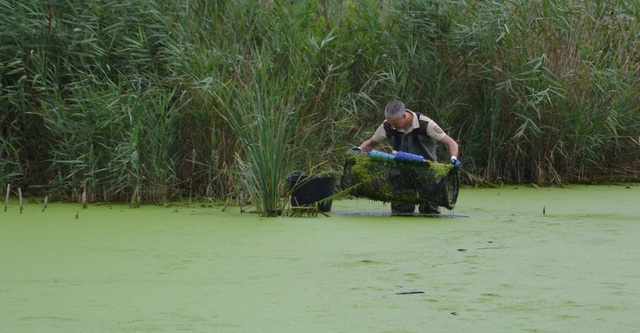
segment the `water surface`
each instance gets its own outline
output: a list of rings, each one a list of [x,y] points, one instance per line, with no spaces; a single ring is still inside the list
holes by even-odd
[[[223,211],[219,208],[146,206],[136,209],[123,205],[90,205],[86,210],[75,204],[50,204],[43,214],[41,205],[28,202],[22,214],[13,200],[7,212],[0,212],[0,321],[5,332],[454,332],[635,332],[640,325],[640,185],[618,186],[575,186],[564,188],[507,187],[498,189],[462,188],[454,214],[467,217],[450,218],[384,217],[390,206],[364,200],[336,200],[328,217],[295,218],[291,217],[263,218],[234,209]]]

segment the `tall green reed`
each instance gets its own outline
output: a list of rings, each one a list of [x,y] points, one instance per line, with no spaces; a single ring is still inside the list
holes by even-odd
[[[0,7],[16,11],[12,17],[19,31],[30,37],[18,42],[12,33],[2,35],[3,40],[12,40],[22,57],[11,63],[14,68],[3,73],[2,81],[7,98],[2,101],[13,124],[1,127],[20,129],[18,134],[7,133],[10,145],[28,154],[32,164],[47,169],[35,176],[29,169],[26,177],[31,185],[61,197],[77,196],[86,190],[92,199],[117,200],[128,199],[138,205],[142,197],[153,202],[165,200],[176,188],[173,133],[180,93],[171,79],[159,79],[166,72],[171,54],[163,51],[173,41],[169,38],[168,17],[161,14],[153,2],[135,3],[85,3],[74,1],[61,1],[49,5],[34,1],[20,4],[6,0]]]
[[[629,60],[629,56],[637,58],[638,49],[629,37],[637,35],[638,26],[638,5],[623,1],[588,3],[573,1],[538,1],[532,2],[496,1],[463,5],[462,16],[472,24],[461,23],[454,37],[464,59],[467,74],[479,76],[485,88],[477,90],[473,77],[468,75],[462,78],[471,108],[464,110],[455,121],[465,125],[463,132],[475,133],[465,138],[473,143],[462,150],[479,161],[482,155],[488,156],[487,163],[479,163],[479,171],[488,179],[504,178],[510,181],[531,181],[541,184],[573,182],[606,177],[602,172],[624,171],[623,165],[631,162],[636,145],[631,139],[638,130],[638,109],[626,91],[639,89],[637,80],[630,79],[637,63]],[[624,126],[617,120],[621,117],[629,121]],[[501,113],[496,124],[495,109]],[[478,119],[470,123],[462,118]],[[621,177],[634,177],[633,172]],[[611,29],[600,29],[604,25]]]
[[[270,42],[258,41],[249,50],[250,58],[238,55],[235,61],[233,81],[219,82],[213,89],[216,105],[215,110],[228,124],[234,131],[238,141],[234,147],[238,171],[235,178],[239,188],[247,192],[260,213],[265,216],[276,216],[281,214],[286,203],[283,194],[286,189],[286,175],[290,172],[295,155],[294,137],[304,113],[297,107],[309,97],[309,88],[308,73],[296,59],[296,35],[286,34],[293,25],[295,19],[284,15],[268,22],[275,32],[268,36]]]
[[[105,2],[57,1],[53,2],[0,0],[0,181],[16,183],[39,194],[55,194],[58,198],[74,199],[86,189],[93,200],[127,200],[136,204],[195,196],[230,197],[248,191],[245,174],[253,175],[253,198],[263,212],[277,213],[286,197],[282,179],[292,169],[314,174],[328,167],[339,172],[345,150],[370,136],[382,118],[382,107],[392,98],[402,98],[412,108],[436,119],[461,145],[461,157],[469,181],[507,181],[546,184],[637,178],[639,129],[638,90],[638,3],[622,1],[454,1],[413,0],[409,1],[271,1]],[[273,140],[271,155],[286,152],[286,165],[275,160],[273,169],[259,163],[256,151],[229,120],[240,110],[258,128],[269,130],[286,123],[292,131],[278,134],[250,133],[252,143]],[[267,202],[260,196],[274,196],[280,186],[281,199]],[[293,111],[293,118],[277,118]]]

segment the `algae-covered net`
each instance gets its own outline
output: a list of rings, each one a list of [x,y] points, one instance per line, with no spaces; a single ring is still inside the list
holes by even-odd
[[[343,190],[348,191],[351,195],[378,201],[411,204],[426,204],[442,206],[448,209],[453,209],[457,200],[459,188],[459,178],[457,172],[451,172],[454,165],[427,161],[426,162],[404,161],[389,159],[375,159],[364,153],[353,151],[347,151],[341,185]]]

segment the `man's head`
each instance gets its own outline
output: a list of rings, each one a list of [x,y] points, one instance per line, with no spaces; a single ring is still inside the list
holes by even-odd
[[[398,100],[394,100],[390,102],[389,102],[385,109],[385,118],[388,119],[395,117],[403,116],[406,109],[404,103]]]
[[[385,117],[388,124],[394,129],[405,129],[408,125],[408,118],[406,114],[406,109],[404,103],[397,100],[393,100],[387,105],[385,109]]]

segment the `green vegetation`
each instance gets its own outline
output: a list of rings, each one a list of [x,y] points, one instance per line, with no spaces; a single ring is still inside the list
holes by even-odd
[[[412,204],[422,204],[429,203],[448,208],[453,209],[457,200],[459,188],[459,174],[451,172],[453,168],[452,164],[435,162],[419,163],[409,161],[381,160],[376,160],[363,153],[350,151],[346,155],[346,160],[342,180],[342,185],[348,193],[356,197],[361,197],[379,201]],[[418,188],[422,190],[428,199],[417,193]],[[396,178],[393,182],[397,187],[392,186],[391,178]]]
[[[0,0],[0,184],[11,184],[31,195],[49,195],[52,200],[77,200],[85,191],[89,201],[130,201],[133,205],[182,199],[247,197],[263,215],[278,215],[286,201],[286,174],[297,169],[309,174],[342,169],[345,149],[366,139],[382,119],[382,108],[392,98],[401,98],[411,108],[433,117],[461,146],[464,182],[531,182],[541,185],[589,182],[638,181],[640,166],[640,37],[640,3],[624,1],[450,1],[418,0],[302,1],[191,0],[178,2],[147,0],[137,2]]]

